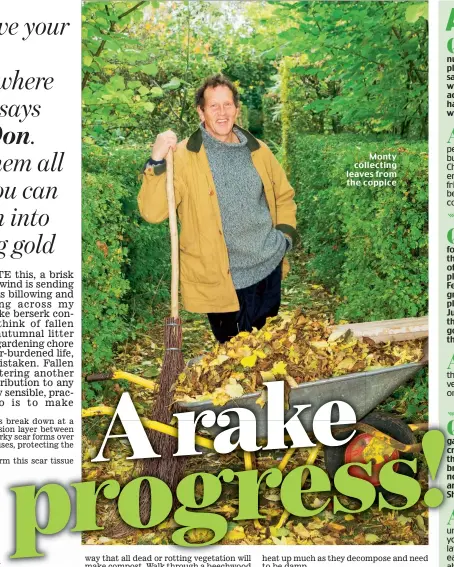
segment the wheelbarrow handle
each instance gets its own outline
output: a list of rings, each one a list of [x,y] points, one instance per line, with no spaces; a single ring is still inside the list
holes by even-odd
[[[93,374],[86,377],[86,381],[88,382],[103,381],[107,380],[112,379],[113,375],[113,371],[110,372],[94,374]]]

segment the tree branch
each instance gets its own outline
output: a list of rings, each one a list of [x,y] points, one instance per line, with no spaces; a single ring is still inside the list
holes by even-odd
[[[137,3],[137,4],[122,14],[118,17],[118,21],[122,19],[137,9],[142,5],[146,3],[146,1],[144,0]]]

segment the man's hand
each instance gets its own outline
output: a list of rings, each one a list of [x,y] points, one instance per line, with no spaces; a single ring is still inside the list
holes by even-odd
[[[175,152],[177,144],[177,137],[175,133],[170,130],[167,131],[159,134],[158,135],[152,149],[152,154],[151,156],[153,160],[158,161],[165,159],[170,148],[172,148]]]

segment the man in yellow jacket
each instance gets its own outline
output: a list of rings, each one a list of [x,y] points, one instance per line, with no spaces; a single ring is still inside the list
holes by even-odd
[[[293,199],[294,193],[282,168],[268,147],[249,133],[236,125],[239,109],[239,97],[236,87],[224,76],[216,75],[206,80],[196,93],[196,104],[201,123],[200,129],[179,144],[172,130],[159,134],[153,146],[151,158],[146,165],[138,200],[141,216],[150,223],[160,223],[168,217],[165,183],[165,157],[171,147],[174,151],[174,172],[176,205],[181,226],[180,237],[180,279],[183,302],[187,311],[207,313],[214,335],[222,343],[241,331],[263,326],[267,317],[277,315],[280,306],[282,267],[285,254],[296,240],[296,206]]]

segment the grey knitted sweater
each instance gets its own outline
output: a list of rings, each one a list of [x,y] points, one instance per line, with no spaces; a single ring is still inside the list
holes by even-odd
[[[213,177],[220,208],[225,241],[228,249],[231,276],[236,289],[244,288],[258,282],[270,274],[283,259],[287,246],[287,241],[283,233],[273,227],[261,179],[252,162],[250,151],[247,146],[247,139],[238,129],[233,130],[241,143],[224,143],[211,136],[201,124],[204,145]]]

